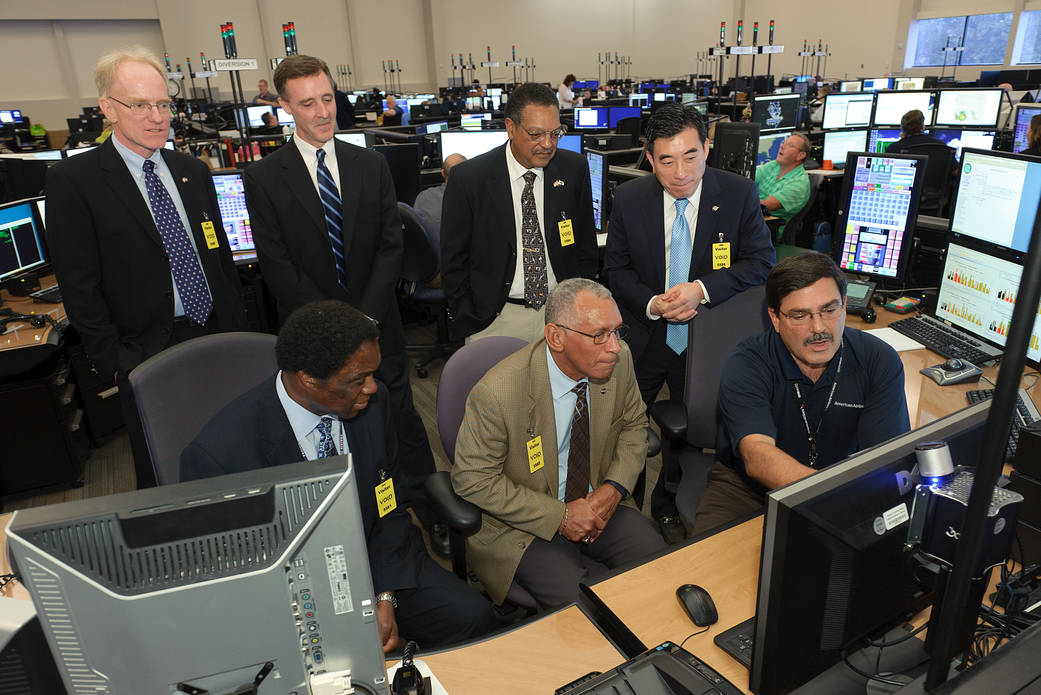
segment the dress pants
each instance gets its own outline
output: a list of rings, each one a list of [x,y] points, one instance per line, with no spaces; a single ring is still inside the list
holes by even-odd
[[[545,307],[536,310],[511,302],[506,302],[500,313],[488,327],[466,338],[466,342],[493,336],[501,336],[516,337],[531,342],[544,336],[545,318]]]

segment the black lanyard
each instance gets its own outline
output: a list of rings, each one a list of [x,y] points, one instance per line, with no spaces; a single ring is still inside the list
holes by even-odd
[[[825,415],[833,401],[838,384],[843,362],[843,350],[840,344],[839,360],[831,389],[826,404],[818,422],[816,429],[812,431],[809,424],[806,408],[798,382],[794,382],[793,385],[806,431],[809,448],[809,467],[815,468],[818,457],[818,453],[815,435],[819,433]]]

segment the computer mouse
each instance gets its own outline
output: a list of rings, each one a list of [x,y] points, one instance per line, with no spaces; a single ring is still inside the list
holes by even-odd
[[[945,369],[949,371],[958,371],[966,367],[963,361],[957,358],[949,358],[944,364]]]
[[[689,584],[684,584],[677,588],[676,593],[678,599],[696,626],[703,627],[714,624],[718,619],[718,614],[714,603],[708,592],[700,586]]]
[[[870,305],[861,310],[861,317],[865,323],[874,323],[877,319],[877,313]]]

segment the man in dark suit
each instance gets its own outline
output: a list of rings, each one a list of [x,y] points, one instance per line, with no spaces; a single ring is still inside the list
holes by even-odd
[[[429,647],[474,638],[497,627],[491,605],[477,591],[430,559],[406,510],[408,493],[402,486],[386,388],[373,378],[380,363],[379,330],[370,318],[341,301],[327,300],[309,304],[294,312],[283,325],[274,350],[280,371],[224,407],[181,454],[181,480],[192,480],[347,453],[352,456],[373,581],[377,596],[377,612],[385,654],[401,647],[398,635]],[[377,497],[386,498],[389,491],[391,502],[378,507]]]
[[[549,290],[562,280],[573,277],[594,278],[598,269],[589,170],[583,156],[557,148],[558,139],[565,131],[560,123],[556,95],[545,85],[529,83],[514,89],[506,106],[506,126],[510,142],[456,166],[445,190],[441,225],[442,281],[455,333],[462,336],[510,335],[534,341],[544,332],[544,305]]]
[[[171,103],[166,91],[166,76],[157,58],[140,47],[104,55],[94,68],[100,107],[112,125],[112,136],[97,149],[51,167],[47,180],[47,238],[66,311],[97,371],[117,381],[139,487],[154,486],[155,477],[126,375],[147,358],[176,343],[205,333],[245,329],[242,291],[223,226],[209,169],[195,158],[163,149],[169,132]]]
[[[298,54],[285,59],[273,73],[281,106],[296,119],[294,140],[245,170],[244,177],[245,196],[261,270],[277,301],[283,320],[294,310],[311,301],[330,298],[347,302],[380,323],[383,355],[379,376],[389,390],[407,483],[422,522],[430,528],[434,521],[425,503],[421,485],[435,469],[425,428],[413,404],[402,324],[395,297],[395,287],[401,272],[403,241],[395,193],[388,164],[381,155],[334,139],[336,116],[334,85],[324,60]]]
[[[630,333],[629,344],[633,354],[636,375],[644,401],[649,407],[666,381],[673,399],[683,399],[688,325],[701,304],[719,305],[741,290],[763,283],[776,258],[761,211],[756,186],[751,180],[721,170],[706,168],[707,126],[695,108],[670,103],[655,111],[646,128],[647,149],[655,174],[630,181],[615,189],[604,269]],[[663,455],[663,469],[652,495],[651,510],[668,541],[683,538],[674,498],[663,489],[666,476],[675,479],[678,463]]]

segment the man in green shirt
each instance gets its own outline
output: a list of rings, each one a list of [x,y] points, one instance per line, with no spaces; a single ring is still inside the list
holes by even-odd
[[[807,204],[810,194],[809,177],[802,164],[810,152],[810,143],[804,135],[793,133],[781,145],[776,159],[757,168],[755,178],[761,204],[767,211],[783,220],[778,234],[783,233],[785,225]]]

